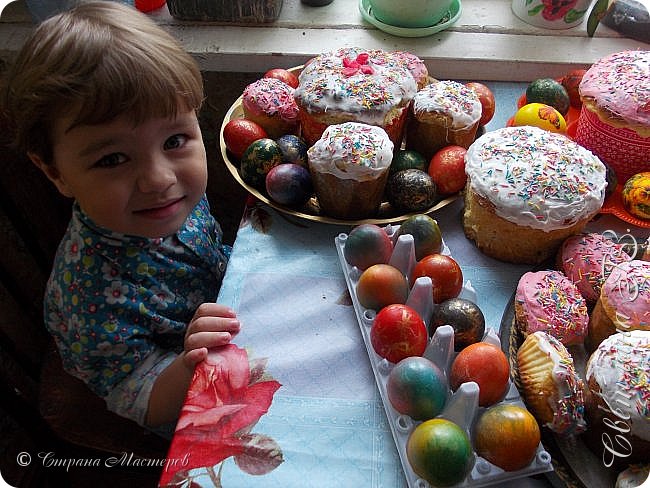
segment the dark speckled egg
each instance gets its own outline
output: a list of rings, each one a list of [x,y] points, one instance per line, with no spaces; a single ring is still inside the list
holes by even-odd
[[[308,167],[307,151],[308,147],[304,139],[295,135],[289,134],[280,137],[276,140],[281,152],[283,162],[288,163],[297,164],[306,168]]]
[[[425,210],[431,207],[435,201],[437,196],[436,186],[432,179],[428,173],[418,169],[408,169],[397,172],[389,177],[386,187],[386,195],[389,202],[395,209],[401,212],[417,212]]]
[[[485,332],[485,321],[483,313],[475,303],[469,300],[457,297],[446,300],[440,303],[434,312],[429,327],[431,336],[438,326],[447,325],[453,326],[454,332],[454,346],[456,353],[469,345],[482,340]]]

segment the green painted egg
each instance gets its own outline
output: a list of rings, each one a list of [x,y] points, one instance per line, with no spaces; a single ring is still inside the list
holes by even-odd
[[[529,84],[526,90],[526,103],[542,103],[553,107],[564,116],[568,113],[570,106],[570,98],[566,89],[561,83],[551,78],[541,78],[535,80]]]
[[[412,150],[405,150],[401,149],[396,151],[393,157],[389,170],[389,174],[393,174],[406,169],[418,169],[426,172],[428,168],[428,163],[425,159],[419,152]]]
[[[407,169],[398,172],[389,177],[386,187],[386,195],[389,202],[397,211],[406,213],[423,211],[429,209],[434,203],[437,197],[436,185],[431,177],[427,172],[417,169]]]
[[[282,163],[282,154],[279,146],[273,139],[267,138],[263,138],[257,140],[250,144],[243,154],[240,163],[240,174],[245,183],[259,189],[265,189],[265,184],[266,176],[272,168]]]

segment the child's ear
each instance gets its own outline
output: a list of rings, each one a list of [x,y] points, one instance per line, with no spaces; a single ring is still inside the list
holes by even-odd
[[[46,176],[57,188],[62,195],[72,198],[73,196],[57,168],[54,164],[46,164],[41,157],[35,153],[29,151],[27,154],[29,158]]]

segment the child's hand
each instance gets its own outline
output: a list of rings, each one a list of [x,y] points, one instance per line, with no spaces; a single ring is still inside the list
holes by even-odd
[[[228,344],[240,329],[240,323],[234,311],[228,307],[215,303],[204,303],[199,306],[187,328],[184,341],[184,362],[187,367],[193,369],[196,364],[206,358],[210,348]]]

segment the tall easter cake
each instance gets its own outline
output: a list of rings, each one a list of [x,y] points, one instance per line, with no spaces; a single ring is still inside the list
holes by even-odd
[[[366,51],[354,48],[343,48],[319,55],[307,62],[299,77],[299,85],[295,92],[295,99],[299,109],[302,136],[310,146],[319,139],[327,126],[352,121],[382,127],[397,148],[401,145],[409,105],[417,90],[417,83],[412,73],[418,73],[421,78],[423,65],[414,62],[413,58],[402,55],[392,55],[379,51]]]
[[[381,203],[393,154],[393,144],[384,130],[380,127],[354,122],[346,122],[328,126],[317,142],[308,149],[308,162],[314,188],[321,210],[328,216],[344,219],[358,219],[372,217],[377,213]]]
[[[475,91],[459,82],[446,80],[432,82],[416,93],[411,108],[411,115],[407,124],[406,147],[421,153],[428,162],[436,152],[446,146],[455,145],[468,148],[475,138],[482,112],[482,107],[478,96]]]
[[[640,50],[631,50],[614,53],[599,60],[590,67],[583,77],[579,87],[580,96],[583,103],[581,113],[577,124],[575,140],[599,156],[601,160],[611,165],[620,181],[624,182],[634,174],[650,170],[650,51]]]
[[[534,127],[522,126],[502,128],[485,134],[472,144],[466,153],[466,170],[467,178],[463,224],[465,233],[485,254],[507,262],[538,264],[554,256],[561,244],[567,237],[581,232],[588,221],[599,212],[604,200],[606,184],[606,169],[602,162],[589,151],[562,135]]]

